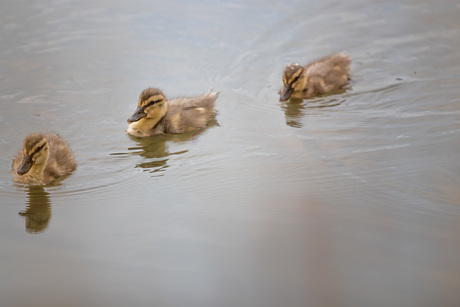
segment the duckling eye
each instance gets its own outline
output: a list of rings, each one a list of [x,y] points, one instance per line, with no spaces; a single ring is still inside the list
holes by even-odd
[[[155,101],[151,101],[144,106],[144,109],[157,103],[161,102],[163,100],[153,100]]]
[[[44,145],[39,146],[35,151],[30,154],[30,158],[35,162],[36,158],[35,155],[43,149],[46,149],[45,145],[47,144],[42,144]]]
[[[299,75],[295,77],[291,83],[292,84],[298,81],[300,77],[300,75]]]

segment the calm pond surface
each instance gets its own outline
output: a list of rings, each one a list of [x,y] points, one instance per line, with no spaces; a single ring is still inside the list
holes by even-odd
[[[460,306],[460,8],[458,1],[199,1],[8,1],[0,3],[0,306],[448,306]],[[140,91],[151,86],[161,88],[169,97],[202,94],[211,87],[220,92],[215,122],[201,134],[136,139],[126,135],[127,119],[135,109]],[[28,132],[57,132],[68,141],[79,164],[71,176],[53,186],[31,187],[12,184],[10,170],[12,159]],[[279,102],[283,66],[295,61],[304,64],[327,54],[347,51],[353,59],[351,88],[339,94],[301,101]]]

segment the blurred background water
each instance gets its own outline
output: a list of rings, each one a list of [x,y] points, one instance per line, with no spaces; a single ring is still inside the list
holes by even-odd
[[[460,6],[457,1],[270,1],[9,1],[0,3],[0,306],[456,306],[460,306],[460,52]],[[141,140],[126,135],[127,119],[135,109],[139,93],[149,86],[161,88],[169,97],[202,94],[211,87],[220,92],[215,123],[199,135],[162,136]],[[11,182],[10,163],[26,134],[36,131],[60,133],[69,143],[79,164],[76,172],[58,184],[45,187],[18,186]],[[304,64],[325,55],[345,51],[353,58],[351,88],[343,93],[302,101],[278,102],[283,67],[291,62]]]

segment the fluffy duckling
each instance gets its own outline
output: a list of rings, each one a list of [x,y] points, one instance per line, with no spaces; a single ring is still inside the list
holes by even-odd
[[[283,88],[280,94],[280,101],[287,101],[290,97],[297,98],[309,98],[336,90],[346,86],[349,82],[350,78],[349,74],[351,59],[345,52],[339,54],[327,56],[308,64],[304,67],[296,63],[289,64],[283,71]]]
[[[143,137],[164,134],[175,134],[187,132],[198,129],[202,129],[207,126],[207,122],[211,119],[215,112],[216,100],[219,94],[218,92],[212,92],[211,89],[203,95],[190,98],[179,98],[172,100],[167,100],[165,96],[161,90],[153,88],[148,88],[140,94],[137,108],[133,115],[127,120],[129,124],[127,131],[128,134],[138,137]]]
[[[76,168],[76,164],[72,152],[63,138],[56,134],[51,134],[33,133],[25,137],[23,144],[23,151],[19,150],[15,157],[12,164],[13,176],[13,181],[17,183],[22,183],[34,185],[45,185],[62,176],[67,174]]]

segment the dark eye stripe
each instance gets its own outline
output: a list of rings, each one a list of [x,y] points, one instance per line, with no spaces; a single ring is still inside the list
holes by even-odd
[[[40,151],[45,147],[46,143],[44,143],[44,144],[38,147],[30,156],[31,160],[33,158],[36,153]]]
[[[291,83],[291,85],[299,80],[300,76],[301,75],[299,75],[295,77]]]
[[[159,99],[161,100],[155,100],[150,102],[142,107],[144,109],[148,107],[157,103],[161,102],[163,100]]]

